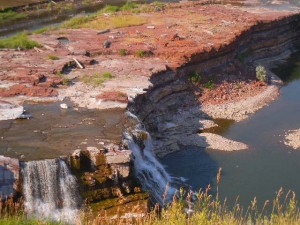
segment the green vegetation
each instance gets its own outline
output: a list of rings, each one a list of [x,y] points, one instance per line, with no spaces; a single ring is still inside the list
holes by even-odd
[[[135,56],[139,57],[143,57],[147,56],[148,52],[147,54],[147,51],[142,50],[138,50],[135,52]]]
[[[0,11],[0,24],[1,24],[14,21],[27,18],[28,15],[24,13],[20,13],[10,10],[12,9],[6,9],[8,10],[4,10]]]
[[[101,10],[101,12],[108,13],[114,13],[120,10],[120,7],[119,6],[107,5]]]
[[[109,72],[105,72],[101,74],[99,73],[93,73],[95,74],[88,76],[90,75],[85,75],[82,77],[82,81],[87,84],[89,84],[93,86],[97,86],[101,85],[106,81],[113,78],[113,75]]]
[[[126,56],[128,54],[126,49],[120,49],[119,52],[120,56]]]
[[[55,26],[46,26],[48,27],[44,27],[36,30],[31,33],[35,34],[39,34],[53,30],[57,29],[59,27]]]
[[[80,28],[82,25],[87,23],[95,19],[96,17],[96,15],[90,15],[88,16],[83,16],[71,18],[71,19],[64,22],[60,27],[65,28],[74,28],[72,29]]]
[[[125,2],[127,3],[123,5],[120,9],[122,11],[129,11],[138,7],[138,4],[133,2]]]
[[[49,56],[48,54],[48,59],[53,60],[58,60],[60,58],[54,55],[50,54]]]
[[[206,83],[202,84],[202,87],[206,88],[211,90],[214,89],[215,85],[212,80],[208,80]]]
[[[260,65],[256,67],[256,77],[259,81],[264,82],[268,81],[267,80],[267,74],[265,68],[261,65]]]
[[[203,80],[201,74],[198,72],[194,71],[189,74],[189,80],[192,82],[196,84],[199,84],[201,87],[209,89],[214,89],[215,85],[212,79],[208,80],[207,82],[203,82]]]
[[[155,1],[152,3],[155,7],[155,9],[159,11],[164,9],[165,7],[165,3],[159,1]]]
[[[29,39],[26,34],[24,32],[8,38],[0,39],[0,48],[12,48],[31,49],[35,47],[38,47],[39,45],[38,43],[34,41]]]
[[[202,79],[201,75],[199,75],[201,74],[195,71],[193,73],[192,71],[189,75],[189,80],[195,83],[199,83],[199,85]]]

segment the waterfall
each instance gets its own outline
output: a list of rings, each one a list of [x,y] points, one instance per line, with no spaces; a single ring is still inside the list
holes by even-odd
[[[168,173],[167,173],[162,165],[155,157],[153,153],[153,146],[150,134],[144,130],[141,124],[138,124],[133,132],[125,132],[125,138],[128,142],[128,146],[130,150],[132,150],[134,157],[134,167],[136,176],[139,180],[144,190],[150,191],[150,196],[157,202],[162,205],[166,202],[170,200],[175,192],[175,188],[172,185],[172,179]],[[144,140],[142,140],[144,147],[142,148],[137,142],[136,137],[138,134],[142,134]],[[168,187],[166,194],[165,192],[167,185]]]
[[[23,191],[25,199],[25,209],[27,213],[40,218],[48,218],[52,220],[74,223],[79,214],[78,208],[80,203],[80,197],[78,191],[76,179],[71,173],[65,162],[61,159],[50,159],[46,160],[25,162],[22,168],[23,180]]]

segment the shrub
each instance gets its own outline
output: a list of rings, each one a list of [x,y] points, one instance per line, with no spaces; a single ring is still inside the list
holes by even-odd
[[[256,77],[259,81],[266,82],[267,80],[267,74],[265,68],[261,65],[260,65],[256,67]]]
[[[15,48],[15,49],[19,47],[19,48],[24,49],[31,49],[35,47],[38,47],[39,45],[38,43],[34,41],[29,39],[26,34],[25,32],[19,34],[8,38],[0,39],[0,48]]]
[[[195,70],[193,73],[192,71],[189,75],[189,80],[195,83],[200,83],[202,79],[201,75],[197,72]]]
[[[215,85],[212,80],[210,80],[208,81],[201,86],[208,89],[212,89],[210,90],[214,89]]]

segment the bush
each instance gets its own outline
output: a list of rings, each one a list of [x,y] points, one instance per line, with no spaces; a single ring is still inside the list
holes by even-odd
[[[265,68],[262,66],[260,65],[256,67],[256,77],[259,81],[266,82],[267,80],[267,74]]]
[[[193,71],[195,72],[191,72],[189,75],[189,80],[195,83],[200,83],[202,79],[201,75],[197,72]]]
[[[8,38],[0,39],[0,48],[12,48],[31,49],[35,47],[37,47],[40,45],[36,42],[31,40],[27,37],[26,32],[25,34],[24,32],[19,34]]]

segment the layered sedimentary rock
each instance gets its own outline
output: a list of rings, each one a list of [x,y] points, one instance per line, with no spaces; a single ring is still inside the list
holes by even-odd
[[[21,182],[20,171],[19,160],[7,157],[1,156],[0,157],[0,199],[3,199],[14,196],[19,195],[21,191]]]
[[[84,198],[91,202],[95,202],[109,198],[116,197],[120,197],[140,191],[139,185],[134,177],[132,156],[132,152],[128,150],[119,150],[118,146],[110,146],[109,148],[103,149],[98,149],[94,147],[89,147],[85,150],[76,150],[70,158],[70,165],[73,171],[79,178],[81,186],[81,192]]]
[[[203,52],[195,53],[189,62],[175,71],[164,72],[155,74],[150,78],[152,85],[148,90],[147,93],[137,96],[134,102],[130,107],[132,111],[138,115],[157,142],[156,153],[161,156],[179,149],[177,137],[183,134],[187,136],[199,132],[203,127],[201,119],[224,118],[240,120],[244,118],[272,100],[278,95],[278,85],[276,81],[277,78],[267,69],[268,74],[272,79],[271,87],[261,94],[261,98],[248,101],[237,105],[238,101],[230,103],[216,105],[202,104],[195,93],[194,83],[190,80],[190,75],[196,72],[203,77],[212,77],[217,74],[223,74],[223,77],[230,76],[251,74],[255,78],[255,66],[262,63],[268,67],[271,61],[285,57],[299,46],[300,34],[300,19],[299,15],[294,15],[288,17],[277,19],[273,21],[262,21],[244,31],[231,43],[218,49],[212,49],[208,52]],[[167,125],[172,123],[172,127]]]

